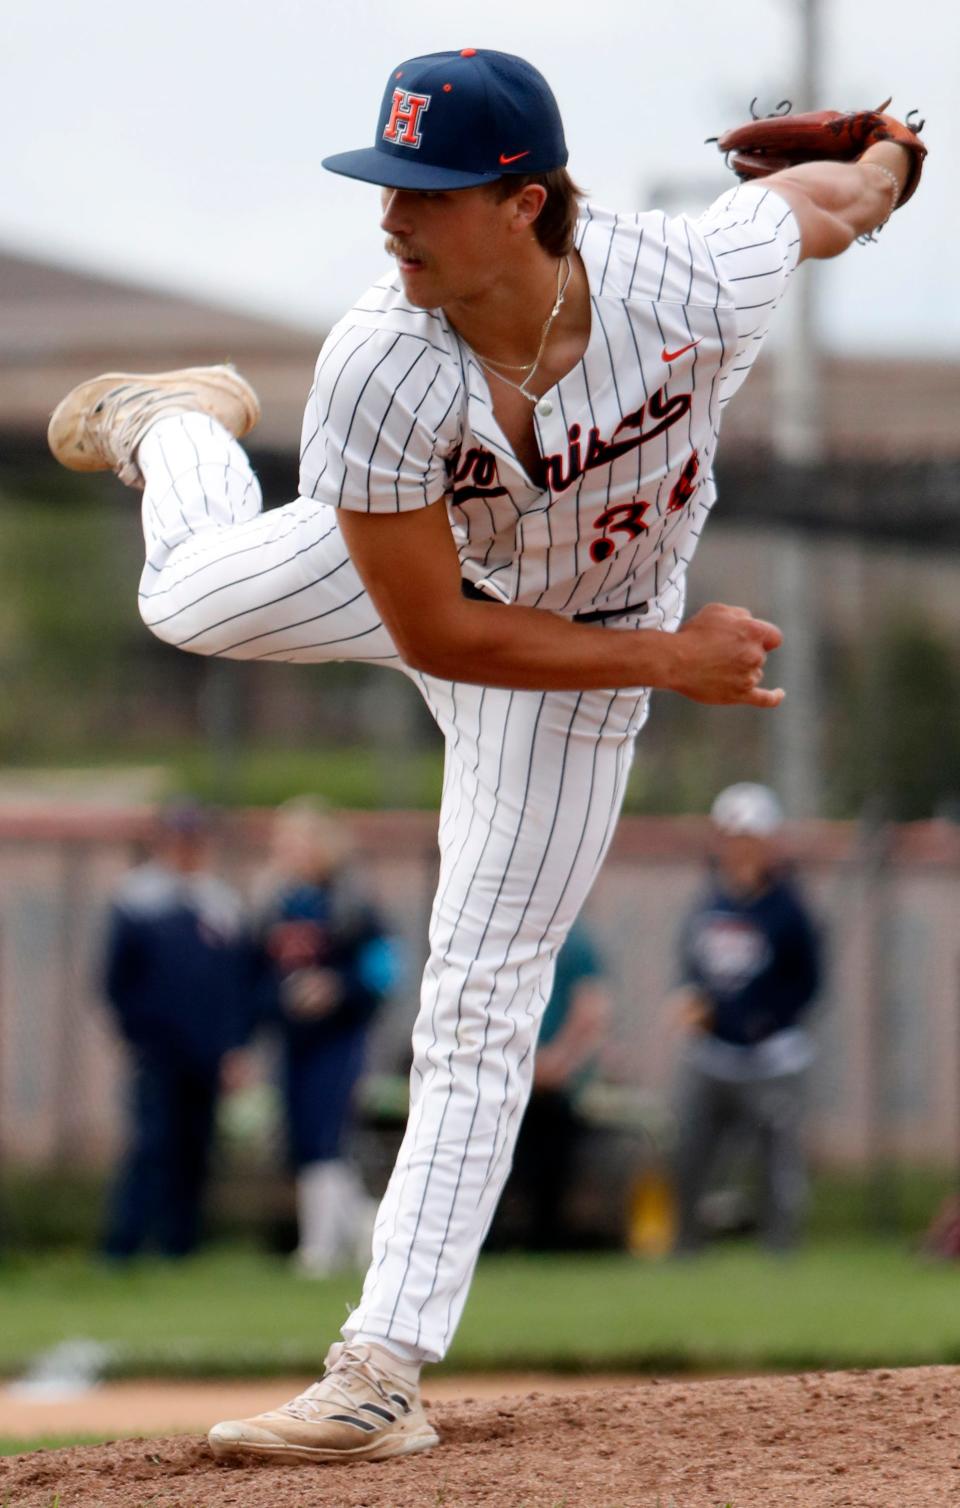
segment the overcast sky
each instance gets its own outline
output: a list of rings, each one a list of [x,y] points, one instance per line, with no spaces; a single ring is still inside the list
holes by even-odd
[[[35,6],[6,4],[0,23],[1,90],[0,246],[201,295],[321,329],[386,267],[374,188],[327,174],[318,164],[325,153],[372,143],[380,97],[390,68],[416,53],[466,46],[493,47],[526,55],[547,74],[564,112],[573,173],[597,202],[619,209],[649,207],[663,184],[674,182],[694,209],[732,182],[703,138],[743,119],[753,94],[769,109],[790,90],[791,60],[797,53],[799,0],[659,0],[595,0],[583,7],[552,0],[490,0],[470,8],[440,0],[156,0],[46,0]],[[921,190],[875,246],[855,247],[838,262],[814,270],[823,288],[820,323],[828,347],[955,355],[960,341],[960,303],[951,266],[960,223],[955,167],[960,151],[956,90],[960,67],[960,8],[953,1],[824,0],[823,98],[838,107],[874,106],[892,92],[895,112],[920,107],[931,154]]]

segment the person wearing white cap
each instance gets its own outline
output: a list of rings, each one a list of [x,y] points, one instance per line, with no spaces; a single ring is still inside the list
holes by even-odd
[[[683,1254],[698,1250],[704,1237],[699,1211],[719,1154],[734,1132],[747,1132],[759,1149],[762,1194],[760,1226],[763,1242],[774,1251],[789,1251],[799,1239],[806,1201],[807,1180],[802,1135],[806,1077],[814,1052],[803,1021],[820,983],[819,952],[815,927],[795,883],[785,874],[779,836],[784,815],[776,795],[765,786],[744,782],[723,790],[713,804],[714,853],[711,880],[687,919],[681,938],[682,1001],[690,1033],[682,1059],[677,1104],[678,1131],[675,1166],[679,1218],[676,1251]]]

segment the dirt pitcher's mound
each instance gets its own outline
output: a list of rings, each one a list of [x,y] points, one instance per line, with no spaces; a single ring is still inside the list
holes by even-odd
[[[559,1397],[539,1393],[497,1400],[444,1402],[430,1409],[444,1442],[432,1452],[380,1464],[216,1466],[203,1444],[191,1438],[136,1441],[23,1455],[0,1461],[0,1502],[12,1508],[235,1508],[453,1508],[476,1504],[499,1508],[756,1508],[933,1508],[960,1503],[960,1369],[919,1369],[678,1383],[647,1382]]]

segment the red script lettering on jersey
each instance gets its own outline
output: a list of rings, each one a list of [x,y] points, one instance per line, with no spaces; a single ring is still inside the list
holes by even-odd
[[[651,504],[639,498],[627,503],[614,505],[604,510],[594,521],[593,527],[603,531],[603,537],[594,540],[590,546],[590,556],[594,563],[602,563],[615,552],[616,544],[606,535],[622,531],[630,541],[649,531],[643,519]]]
[[[556,493],[565,491],[587,471],[611,463],[620,456],[649,442],[683,418],[692,406],[692,395],[685,393],[668,397],[662,387],[634,412],[625,416],[617,426],[612,441],[602,439],[596,426],[588,431],[586,455],[582,452],[580,423],[569,425],[567,455],[555,454],[544,456],[539,480],[542,486]],[[617,441],[616,436],[626,429],[639,429],[642,433]],[[650,428],[643,430],[644,423],[651,418],[656,421]]]
[[[496,459],[493,453],[481,447],[471,447],[463,455],[459,447],[446,462],[446,469],[453,487],[453,505],[462,504],[477,497],[493,498],[507,495],[507,489],[501,485],[496,485],[498,478]]]
[[[699,455],[697,449],[694,449],[684,466],[679,477],[671,490],[666,513],[671,514],[682,510],[692,497],[696,488],[696,479],[699,472]]]

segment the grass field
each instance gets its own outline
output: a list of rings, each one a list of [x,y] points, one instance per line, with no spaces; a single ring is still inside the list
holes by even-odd
[[[910,1254],[903,1244],[859,1241],[821,1243],[791,1260],[771,1259],[749,1246],[726,1246],[693,1261],[649,1265],[619,1254],[555,1257],[491,1257],[482,1259],[458,1337],[445,1365],[450,1370],[546,1369],[705,1372],[770,1369],[787,1370],[960,1362],[960,1274],[954,1266],[931,1265]],[[78,1257],[39,1257],[0,1266],[0,1375],[13,1376],[40,1350],[79,1335],[105,1342],[112,1348],[114,1376],[220,1376],[314,1370],[359,1288],[358,1276],[316,1283],[294,1276],[282,1262],[239,1249],[224,1247],[177,1266],[146,1262],[116,1273]]]
[[[103,1443],[103,1436],[86,1435],[46,1435],[33,1438],[10,1438],[0,1435],[0,1456],[5,1456],[29,1453],[41,1449],[55,1449],[78,1445],[89,1445]],[[0,1498],[0,1508],[7,1508],[6,1503]]]

